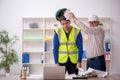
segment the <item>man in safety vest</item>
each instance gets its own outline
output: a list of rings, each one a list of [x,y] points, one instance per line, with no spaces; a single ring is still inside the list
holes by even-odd
[[[82,67],[81,66],[81,62],[83,53],[83,46],[82,37],[80,29],[78,29],[70,25],[71,21],[70,23],[70,20],[66,20],[65,16],[64,18],[64,12],[68,9],[64,8],[61,8],[63,9],[59,9],[56,13],[56,19],[60,22],[62,27],[58,29],[56,29],[54,33],[53,44],[53,51],[55,64],[58,66],[65,66],[66,70],[68,73],[69,74],[76,74],[77,76],[78,72],[78,68]]]

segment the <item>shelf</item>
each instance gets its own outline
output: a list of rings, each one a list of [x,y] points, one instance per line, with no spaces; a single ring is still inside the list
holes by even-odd
[[[59,27],[60,25],[60,23],[54,18],[45,18],[45,24],[46,22],[45,27],[47,29],[54,29]]]
[[[24,65],[43,65],[43,63],[21,63]]]
[[[38,28],[34,29],[30,28],[26,28],[22,30],[27,31],[43,31],[43,29]]]
[[[24,38],[23,42],[40,42],[44,40],[42,39],[37,39],[39,40],[35,39],[37,40],[33,39],[27,39],[25,40]]]
[[[54,29],[45,29],[45,31],[50,31],[48,32],[53,31],[54,33]]]
[[[24,53],[35,54],[43,54],[44,51],[35,52],[31,52],[27,51],[29,52],[22,52]]]
[[[51,51],[45,51],[46,55],[48,53],[52,54],[50,53],[54,53]]]
[[[47,37],[43,40],[48,41],[52,41],[53,39],[54,38],[50,37],[45,36]]]

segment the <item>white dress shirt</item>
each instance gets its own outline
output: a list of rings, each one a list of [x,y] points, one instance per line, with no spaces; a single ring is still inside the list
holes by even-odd
[[[74,21],[77,26],[81,28],[80,29],[86,33],[88,37],[88,39],[86,43],[86,48],[85,46],[87,58],[93,58],[99,56],[104,55],[104,35],[105,37],[104,31],[100,26],[96,27],[89,27],[84,24],[78,20]]]

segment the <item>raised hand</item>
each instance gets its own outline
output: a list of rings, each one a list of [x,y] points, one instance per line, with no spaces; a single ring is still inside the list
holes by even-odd
[[[73,21],[77,19],[74,14],[74,13],[69,10],[66,10],[64,15],[67,20]]]
[[[69,15],[70,11],[71,10],[67,9],[64,14],[64,15],[67,20],[70,20],[70,16]]]

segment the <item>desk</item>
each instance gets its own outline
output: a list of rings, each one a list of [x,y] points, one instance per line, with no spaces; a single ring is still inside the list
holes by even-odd
[[[103,78],[89,78],[86,80],[120,80],[120,74],[116,74],[112,75],[107,76],[109,77]],[[19,79],[21,78],[17,75],[12,75],[7,77],[3,76],[0,76],[0,80],[44,80],[42,79]],[[71,79],[65,79],[68,80],[73,80]],[[82,80],[82,79],[81,78],[81,80]]]

